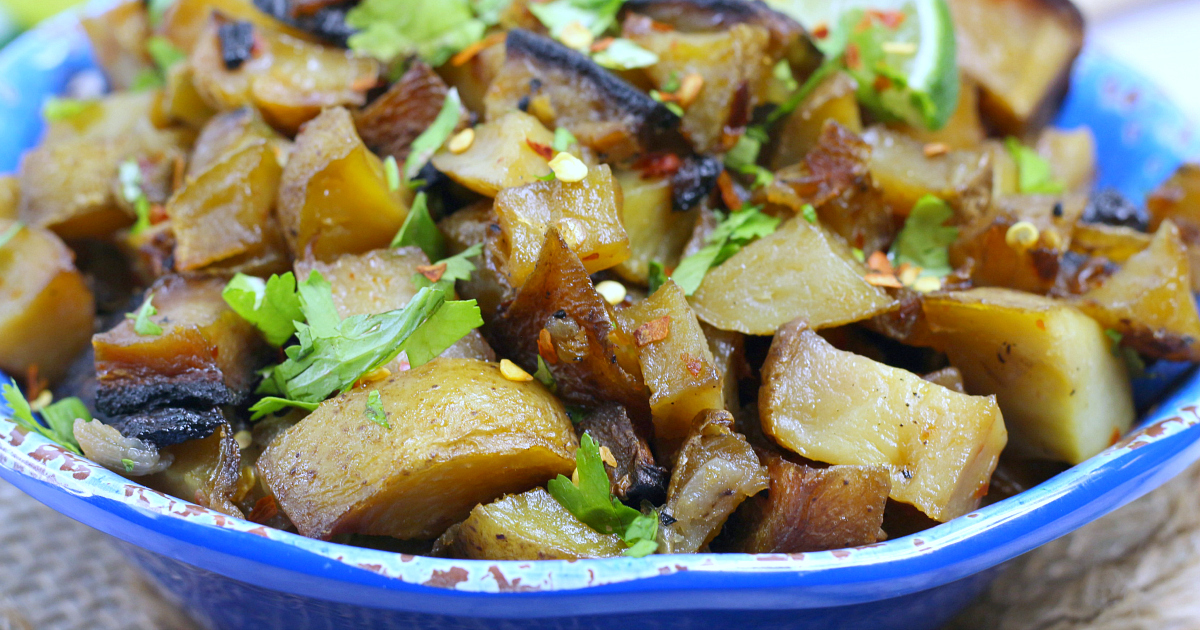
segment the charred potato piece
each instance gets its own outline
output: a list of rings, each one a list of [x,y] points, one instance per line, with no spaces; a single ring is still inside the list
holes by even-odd
[[[806,204],[813,204],[820,222],[853,246],[865,252],[884,250],[891,243],[894,231],[892,213],[872,179],[869,166],[871,149],[858,135],[834,121],[826,121],[816,144],[800,162],[777,172],[767,191],[768,201],[789,207],[798,215]]]
[[[991,199],[993,175],[990,152],[981,150],[953,150],[940,155],[926,156],[923,142],[881,126],[875,126],[863,133],[863,140],[871,147],[870,168],[873,179],[882,191],[885,202],[897,216],[907,216],[917,201],[926,195],[934,195],[944,200],[953,207],[960,223],[967,223],[984,214]]]
[[[891,309],[894,302],[885,292],[867,283],[845,244],[822,228],[797,217],[784,222],[774,233],[750,244],[721,265],[710,270],[690,301],[698,317],[717,328],[756,335],[771,335],[780,326],[798,317],[803,318],[816,328],[840,325],[869,318]]]
[[[1005,289],[983,288],[962,292],[926,296],[923,309],[936,347],[948,355],[952,364],[962,372],[968,393],[996,396],[1011,437],[1010,448],[1014,454],[1078,464],[1117,441],[1135,418],[1128,377],[1123,361],[1112,353],[1110,341],[1099,324],[1073,307],[1048,298]]]
[[[35,365],[40,376],[53,380],[62,377],[75,356],[88,345],[95,310],[92,292],[74,264],[74,255],[53,233],[40,228],[27,226],[21,228],[0,250],[0,369],[9,374],[24,375]],[[0,218],[0,234],[12,229],[14,221]]]
[[[593,407],[610,401],[623,405],[641,428],[646,428],[650,418],[649,395],[643,382],[633,341],[619,326],[608,304],[596,291],[586,269],[552,227],[547,233],[537,266],[513,299],[494,320],[488,332],[489,340],[500,355],[509,358],[532,374],[537,368],[540,355],[557,382],[557,394],[568,403]]]
[[[813,331],[800,319],[782,328],[773,340],[764,368],[758,403],[763,431],[782,446],[811,460],[840,465],[886,466],[891,476],[890,498],[915,506],[933,519],[944,522],[974,510],[987,491],[990,477],[1007,440],[1005,421],[994,398],[961,394],[924,380],[914,374],[835,348]]]
[[[154,68],[153,63],[145,49],[145,43],[150,34],[150,26],[145,5],[137,0],[130,0],[116,4],[101,12],[80,17],[80,22],[91,43],[99,64],[103,70],[112,90],[126,90],[131,88],[139,75]]]
[[[1122,343],[1150,357],[1180,361],[1200,361],[1200,318],[1191,289],[1191,274],[1186,250],[1177,228],[1170,220],[1162,222],[1149,247],[1129,258],[1118,271],[1078,299],[1077,306],[1106,328],[1113,329],[1122,334]]]
[[[665,502],[669,473],[665,468],[658,466],[646,440],[639,435],[624,408],[616,404],[609,403],[596,408],[583,418],[577,426],[577,434],[587,433],[602,447],[608,449],[616,462],[616,467],[605,464],[612,486],[612,493],[630,506],[639,507],[642,501],[648,501],[655,506]]]
[[[437,169],[468,189],[493,198],[500,190],[535,182],[551,172],[546,157],[539,152],[539,147],[551,147],[554,136],[534,116],[518,111],[513,111],[474,127],[475,140],[464,152],[456,154],[444,149],[433,156],[432,163]]]
[[[620,186],[606,164],[591,167],[583,181],[569,183],[558,180],[539,182],[504,189],[496,195],[494,207],[507,247],[507,257],[510,283],[514,286],[521,286],[533,271],[548,229],[553,226],[583,263],[589,274],[613,267],[630,256],[629,238],[621,222],[622,198]]]
[[[673,454],[689,433],[692,421],[705,409],[725,409],[721,379],[702,329],[684,294],[672,281],[668,280],[654,294],[618,313],[618,318],[626,333],[632,336],[637,346],[642,375],[651,392],[650,403],[654,426],[655,443],[660,454]]]
[[[797,553],[854,547],[875,543],[886,538],[881,526],[891,483],[889,470],[882,466],[836,466],[817,468],[790,462],[775,453],[764,457],[770,484],[766,494],[759,494],[747,500],[731,518],[722,537],[722,551],[749,553]]]
[[[296,259],[311,256],[323,261],[330,261],[345,253],[360,253],[387,246],[403,224],[409,210],[398,192],[390,190],[381,160],[369,151],[358,136],[349,113],[343,107],[326,110],[304,127],[284,168],[280,185],[278,213],[290,251]]]
[[[594,63],[588,56],[570,49],[551,39],[520,29],[512,29],[506,37],[506,63],[491,84],[485,97],[486,119],[493,121],[518,108],[524,98],[528,100],[528,111],[538,117],[544,125],[565,126],[585,146],[592,148],[606,161],[619,162],[671,142],[680,120],[663,105]]]
[[[537,382],[516,382],[504,378],[495,364],[463,359],[435,359],[428,363],[369,387],[378,393],[390,428],[375,423],[365,412],[369,391],[353,390],[328,401],[269,445],[258,462],[260,475],[302,535],[326,539],[335,534],[356,533],[404,538],[432,538],[468,516],[474,506],[512,492],[522,492],[560,474],[570,474],[574,469],[577,444],[571,423],[561,403]]]
[[[106,423],[120,431],[125,437],[138,439],[156,447],[163,447],[206,438],[220,427],[226,424],[227,421],[220,408],[191,409],[170,407],[145,410],[106,419]]]
[[[439,227],[445,236],[450,250],[457,253],[476,243],[483,243],[484,253],[472,260],[476,267],[470,278],[457,283],[457,291],[466,299],[475,299],[479,304],[486,324],[490,324],[502,304],[512,299],[515,292],[508,279],[505,260],[501,250],[502,231],[490,203],[485,202],[453,213],[439,222]]]
[[[187,407],[202,408],[238,402],[247,393],[254,380],[260,357],[266,346],[256,330],[228,307],[221,295],[226,280],[218,277],[166,276],[150,287],[146,293],[159,313],[149,319],[163,329],[162,334],[142,336],[135,332],[133,319],[124,319],[110,330],[92,337],[98,386],[96,402],[98,410],[110,416],[167,407]]]
[[[568,511],[544,489],[539,487],[524,493],[506,496],[489,504],[476,506],[464,522],[450,529],[443,538],[447,554],[457,558],[498,560],[568,560],[590,558],[619,557],[627,547],[617,534],[600,534],[582,522]]]
[[[746,24],[737,24],[724,31],[709,33],[662,32],[651,29],[644,33],[629,33],[629,39],[659,56],[659,62],[645,70],[660,90],[668,82],[695,74],[702,78],[703,84],[695,100],[686,107],[680,128],[697,151],[702,153],[719,152],[729,149],[734,141],[726,131],[744,126],[755,106],[761,102],[771,70],[769,58],[766,53],[770,40],[770,33],[765,28]]]
[[[726,410],[707,410],[695,419],[691,433],[676,459],[663,512],[675,520],[659,530],[660,553],[694,553],[703,549],[720,531],[726,520],[743,501],[768,487],[768,478],[753,449],[742,436],[733,431],[734,418]]]
[[[1163,221],[1169,219],[1176,224],[1187,247],[1191,269],[1200,271],[1200,164],[1184,164],[1165,182],[1158,188],[1147,196],[1146,204],[1151,218],[1150,225],[1151,229],[1157,230]],[[1200,291],[1200,272],[1192,273],[1193,291]]]
[[[853,134],[862,134],[861,114],[856,97],[857,83],[847,73],[837,72],[824,81],[791,113],[780,124],[772,139],[771,168],[776,171],[801,162],[813,147],[817,146],[828,120],[832,120]]]
[[[234,504],[232,499],[238,482],[241,462],[240,453],[231,428],[228,424],[223,424],[207,437],[167,447],[161,453],[174,457],[174,461],[166,470],[150,476],[139,478],[140,482],[152,488],[238,518],[243,518],[243,514]]]
[[[259,109],[270,124],[288,134],[295,134],[302,124],[318,115],[323,109],[345,105],[363,105],[366,91],[375,85],[379,72],[379,63],[370,58],[357,56],[348,51],[320,46],[268,28],[255,27],[255,47],[251,57],[232,69],[225,64],[218,30],[223,18],[214,17],[200,36],[189,58],[194,74],[195,88],[210,106],[221,111],[252,105]]]
[[[982,91],[981,107],[989,126],[1007,134],[1021,136],[1038,129],[1050,120],[1067,88],[1072,65],[1082,46],[1084,31],[1083,17],[1073,3],[1065,0],[951,0],[949,4],[955,27],[958,63],[968,76],[978,83]]]
[[[0,220],[15,220],[19,217],[20,189],[19,180],[14,176],[0,176]]]
[[[959,84],[960,88],[956,108],[944,126],[937,130],[930,130],[903,124],[890,125],[894,130],[912,137],[924,144],[924,150],[934,154],[942,150],[939,144],[953,150],[977,150],[987,137],[987,131],[981,118],[979,107],[979,88],[971,78],[960,72]]]
[[[624,279],[644,285],[648,282],[649,263],[656,260],[666,268],[673,268],[678,264],[683,249],[689,239],[699,210],[684,212],[674,212],[672,199],[673,189],[671,179],[666,177],[646,177],[637,172],[627,171],[617,175],[623,198],[622,211],[622,222],[629,239],[630,257],[612,269]]]
[[[442,108],[448,89],[446,83],[424,62],[417,60],[411,64],[406,72],[385,92],[355,114],[354,119],[358,132],[367,146],[379,155],[394,157],[398,164],[404,164],[413,141],[433,123]]]
[[[226,19],[249,22],[257,28],[283,33],[301,40],[317,43],[319,39],[307,32],[292,27],[259,10],[251,0],[179,0],[170,5],[164,14],[162,23],[154,30],[167,38],[182,51],[192,51],[208,26],[211,17],[218,13]]]

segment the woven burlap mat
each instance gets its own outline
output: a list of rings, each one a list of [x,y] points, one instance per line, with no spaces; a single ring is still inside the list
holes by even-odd
[[[1191,630],[1200,628],[1200,476],[1200,464],[1152,494],[1091,525],[1013,562],[990,590],[946,630]],[[157,594],[125,560],[109,537],[61,516],[0,480],[0,630],[199,630]]]

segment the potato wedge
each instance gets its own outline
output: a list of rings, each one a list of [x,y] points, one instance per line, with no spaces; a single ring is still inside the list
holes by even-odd
[[[290,250],[295,258],[311,257],[328,262],[345,253],[360,253],[387,246],[403,224],[409,210],[399,192],[390,190],[381,160],[369,151],[358,136],[349,113],[343,107],[326,110],[304,127],[284,168],[280,185],[278,214]]]
[[[745,336],[741,333],[720,330],[705,323],[701,323],[716,368],[720,376],[721,386],[726,409],[736,414],[740,409],[739,380],[751,373],[745,355]]]
[[[140,477],[138,481],[152,488],[238,518],[244,518],[243,513],[234,504],[233,500],[237,487],[241,465],[240,451],[229,424],[224,424],[207,437],[167,447],[160,452],[175,459],[166,470],[147,477]]]
[[[938,155],[926,156],[924,142],[882,126],[874,126],[865,131],[862,138],[870,147],[870,171],[874,181],[882,191],[884,201],[897,216],[907,216],[916,202],[926,195],[934,195],[944,200],[954,208],[959,223],[968,223],[985,213],[992,196],[993,173],[990,152],[982,150],[954,150]]]
[[[684,212],[673,211],[672,202],[672,183],[670,177],[646,177],[635,171],[626,171],[616,174],[622,194],[622,222],[629,239],[630,256],[612,269],[624,279],[644,285],[648,282],[649,263],[656,260],[666,268],[674,268],[678,264],[683,249],[689,239],[699,211],[695,209]]]
[[[797,216],[785,222],[774,233],[750,244],[721,265],[710,270],[690,301],[698,317],[716,328],[757,335],[771,335],[778,327],[798,317],[804,318],[817,328],[840,325],[869,318],[891,309],[895,303],[886,293],[864,281],[859,266],[850,255],[848,247],[835,236]]]
[[[437,70],[449,86],[457,89],[464,106],[472,112],[485,112],[485,96],[494,78],[498,75],[506,60],[505,44],[503,38],[499,38],[463,63],[459,64],[450,63],[441,65]]]
[[[936,347],[948,355],[952,364],[962,372],[968,393],[995,395],[1010,433],[1012,453],[1078,464],[1117,441],[1129,428],[1134,416],[1128,376],[1123,362],[1111,352],[1111,343],[1098,323],[1071,306],[1044,297],[999,288],[981,288],[963,292],[929,295],[924,300],[924,313]]]
[[[452,179],[469,189],[486,196],[493,197],[502,189],[535,182],[551,172],[546,159],[535,147],[552,145],[554,136],[535,117],[520,111],[513,111],[474,127],[475,140],[463,153],[455,154],[444,148],[432,157],[433,165]]]
[[[290,26],[261,11],[251,0],[179,0],[170,5],[164,13],[163,20],[155,30],[167,38],[179,49],[186,52],[193,50],[209,23],[210,18],[215,14],[234,20],[247,21],[257,27],[283,33],[301,40],[318,43],[317,36]]]
[[[564,560],[615,557],[620,556],[627,547],[617,534],[605,535],[595,531],[569,512],[542,487],[519,494],[506,496],[490,504],[475,506],[467,520],[447,532],[446,552],[452,557],[472,559],[503,560]]]
[[[1181,361],[1200,361],[1200,318],[1191,289],[1191,273],[1186,251],[1178,230],[1168,219],[1162,223],[1149,247],[1130,257],[1118,271],[1078,299],[1076,305],[1106,328],[1113,329],[1123,335],[1122,343],[1150,357]]]
[[[465,519],[476,504],[489,502],[507,493],[522,492],[560,474],[570,474],[575,468],[576,437],[562,404],[536,382],[516,382],[505,379],[496,364],[464,359],[438,359],[369,387],[378,392],[390,428],[375,423],[365,412],[369,391],[353,390],[328,401],[269,445],[258,462],[260,475],[302,535],[326,539],[335,534],[356,533],[407,538],[434,538],[455,522]]]
[[[845,72],[837,72],[822,83],[791,113],[783,121],[772,139],[771,169],[776,171],[801,162],[813,147],[817,145],[828,120],[832,120],[853,134],[861,134],[863,129],[861,114],[856,97],[857,83]]]
[[[1151,217],[1150,228],[1156,231],[1163,221],[1169,219],[1176,224],[1187,247],[1192,274],[1192,291],[1200,291],[1200,164],[1184,164],[1165,182],[1147,196],[1146,205]]]
[[[648,443],[636,430],[625,409],[619,405],[609,403],[594,409],[583,418],[576,427],[578,436],[587,433],[603,448],[607,448],[617,466],[607,462],[605,469],[610,479],[614,495],[630,506],[640,507],[642,501],[648,501],[654,505],[660,505],[665,501],[669,474],[667,469],[657,465]]]
[[[365,144],[373,151],[383,157],[391,156],[400,164],[405,164],[412,142],[432,124],[440,112],[448,91],[446,83],[426,64],[418,59],[411,64],[406,72],[382,94],[354,115],[356,127]]]
[[[189,62],[184,61],[176,64],[167,70],[165,87],[161,106],[162,112],[169,120],[183,124],[193,128],[202,128],[217,112],[203,98],[196,88],[194,81],[195,73]]]
[[[891,478],[890,498],[913,505],[935,520],[944,522],[975,509],[987,491],[989,478],[1007,441],[1005,422],[994,398],[961,394],[924,380],[918,376],[833,347],[798,319],[781,329],[775,337],[764,367],[758,408],[764,432],[782,446],[815,461],[841,465],[872,465],[888,467]]]
[[[186,177],[195,178],[228,155],[258,141],[267,141],[277,148],[281,162],[285,161],[292,145],[265,122],[257,111],[249,106],[221,113],[210,119],[202,128],[196,140],[187,164]]]
[[[95,306],[92,292],[74,264],[74,254],[52,233],[44,229],[25,226],[0,249],[0,370],[17,377],[24,375],[35,365],[41,377],[56,380],[64,375],[75,356],[86,347],[91,333]],[[0,218],[0,234],[12,228],[14,221]]]
[[[145,42],[151,30],[145,5],[137,0],[130,0],[117,3],[102,11],[82,16],[80,21],[112,90],[127,90],[131,88],[141,73],[154,70],[153,62],[145,51]]]
[[[743,501],[768,487],[768,478],[753,449],[742,436],[733,431],[734,419],[726,410],[707,410],[694,420],[692,431],[676,459],[663,512],[675,519],[672,523],[659,529],[660,553],[694,553],[703,549],[721,530],[726,520]]]

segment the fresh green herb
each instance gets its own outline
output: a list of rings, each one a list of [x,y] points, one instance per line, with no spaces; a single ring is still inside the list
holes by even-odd
[[[573,22],[578,22],[598,37],[612,26],[625,0],[554,0],[546,3],[529,3],[528,8],[550,32],[551,36],[558,39],[567,25]]]
[[[149,38],[146,43],[146,49],[151,58],[161,73],[165,75],[173,65],[187,60],[187,55],[164,37],[155,35]]]
[[[0,232],[0,248],[2,248],[10,241],[25,227],[24,223],[18,220],[14,222],[6,229],[2,232]]]
[[[1136,350],[1122,345],[1123,338],[1123,334],[1114,329],[1105,329],[1104,333],[1109,339],[1111,343],[1111,351],[1114,356],[1122,359],[1126,366],[1129,375],[1134,378],[1141,378],[1145,376],[1145,372],[1146,366],[1144,361]]]
[[[1108,337],[1112,345],[1112,351],[1115,357],[1118,353],[1117,349],[1123,340],[1123,334],[1112,328],[1104,330],[1104,334]]]
[[[578,486],[562,474],[547,483],[551,495],[571,513],[594,530],[603,534],[618,534],[630,548],[625,551],[625,555],[639,557],[652,553],[657,549],[658,515],[652,510],[645,514],[623,504],[610,493],[610,481],[600,456],[599,446],[588,433],[584,433],[579,448],[576,453],[578,480]]]
[[[508,8],[512,4],[513,0],[471,0],[471,7],[477,17],[487,25],[492,26],[498,24],[501,16]]]
[[[770,125],[788,115],[806,100],[826,79],[842,69],[843,61],[839,55],[825,60],[787,100],[769,114],[766,119],[766,124]]]
[[[81,419],[88,423],[93,417],[84,403],[78,397],[67,397],[49,404],[41,410],[41,414],[47,425],[58,435],[70,441],[72,445],[79,446],[73,434],[75,419]]]
[[[649,95],[653,100],[663,104],[666,108],[677,116],[683,117],[685,112],[681,106],[676,102],[664,100],[662,93],[657,90],[650,90]]]
[[[122,196],[125,201],[133,205],[137,216],[135,223],[130,229],[131,235],[136,235],[150,227],[150,204],[142,188],[143,176],[141,168],[136,160],[131,159],[123,162],[119,165],[118,175]]]
[[[958,236],[958,228],[944,225],[954,215],[953,211],[946,202],[933,195],[925,195],[915,205],[892,246],[890,253],[897,264],[908,263],[923,269],[922,274],[943,277],[951,273],[948,249]]]
[[[405,221],[400,229],[391,242],[390,247],[395,248],[415,245],[422,249],[430,260],[437,260],[443,256],[446,246],[444,237],[429,213],[426,195],[423,191],[416,195]]]
[[[865,254],[862,249],[856,248],[852,248],[852,255],[858,262],[863,263],[866,259]]]
[[[149,0],[147,7],[150,25],[156,27],[161,24],[166,12],[175,4],[176,0]]]
[[[812,224],[817,224],[818,220],[817,214],[812,204],[805,204],[801,210],[801,214],[805,220]]]
[[[125,318],[134,320],[133,328],[136,334],[140,336],[156,336],[163,334],[163,329],[157,324],[150,320],[151,317],[159,313],[152,303],[153,297],[153,293],[149,293],[141,307],[134,313],[126,313]]]
[[[434,265],[446,264],[446,268],[438,281],[434,283],[421,274],[414,274],[413,281],[418,288],[431,287],[442,291],[450,296],[457,280],[469,280],[476,267],[471,260],[482,253],[482,244],[478,243],[457,254],[437,261]]]
[[[96,101],[90,100],[63,98],[50,98],[45,103],[43,107],[43,116],[47,121],[52,122],[68,119],[80,114],[96,105]]]
[[[378,390],[372,390],[368,396],[366,407],[366,415],[374,422],[385,428],[390,430],[390,425],[388,421],[386,413],[383,408],[380,394]]]
[[[165,85],[165,80],[158,70],[149,68],[144,68],[136,74],[130,86],[129,91],[138,92],[160,88]]]
[[[316,410],[320,403],[315,402],[306,402],[271,396],[265,396],[249,408],[253,413],[250,420],[257,420],[261,418],[281,411],[287,408],[298,408],[310,412]]]
[[[556,152],[562,152],[567,151],[573,145],[578,144],[578,140],[567,128],[560,126],[555,131],[552,147]]]
[[[554,181],[556,178],[555,172],[551,171],[545,175],[536,177],[537,180],[542,181]]]
[[[566,405],[565,408],[567,414],[572,423],[578,425],[587,416],[588,411],[585,407],[573,405]]]
[[[83,455],[79,445],[73,434],[73,418],[69,424],[60,420],[67,414],[58,414],[55,425],[45,426],[36,420],[28,403],[17,387],[7,383],[2,386],[2,396],[11,410],[11,420],[19,426],[31,432],[35,432],[76,454]]]
[[[400,189],[401,179],[398,165],[394,156],[390,155],[384,160],[384,168],[386,180],[390,192],[395,192]]]
[[[260,330],[267,341],[274,346],[282,346],[295,332],[295,322],[304,320],[296,287],[295,278],[291,271],[280,275],[273,275],[267,280],[239,273],[234,276],[222,291],[222,298],[237,314]]]
[[[740,136],[735,144],[726,154],[724,160],[725,165],[730,168],[739,171],[744,168],[756,165],[762,143],[757,139],[749,134],[744,133]]]
[[[132,459],[123,458],[120,460],[123,466],[126,473],[132,473],[135,467],[135,463]]]
[[[556,393],[557,389],[556,380],[542,357],[538,355],[538,366],[536,371],[533,376],[537,380],[552,393]]]
[[[681,87],[681,81],[677,71],[671,71],[666,80],[661,86],[661,88],[664,92],[671,93],[677,92]]]
[[[794,91],[799,88],[799,84],[794,77],[790,64],[787,59],[782,59],[773,67],[773,74],[774,78],[782,83],[789,92]]]
[[[732,213],[721,221],[716,228],[705,240],[706,246],[681,261],[670,278],[688,295],[693,294],[700,285],[708,270],[723,263],[756,238],[760,238],[772,234],[780,223],[780,219],[762,213],[759,207],[750,207],[741,211]]]
[[[648,264],[648,287],[649,295],[653,295],[663,284],[665,284],[668,278],[663,265],[657,261],[650,261]]]
[[[468,0],[365,0],[346,13],[345,24],[358,31],[347,40],[351,50],[388,62],[413,55],[417,55],[434,67],[441,65],[453,55],[482,38],[487,27],[484,21],[476,18]]]
[[[1009,136],[1005,141],[1006,148],[1016,164],[1018,175],[1018,191],[1023,194],[1056,194],[1064,192],[1064,187],[1061,182],[1055,181],[1049,163],[1033,149],[1023,144],[1015,138]]]
[[[432,124],[413,141],[410,152],[406,159],[403,176],[407,180],[413,179],[432,156],[446,141],[450,137],[458,123],[461,110],[461,100],[456,88],[451,88],[447,93],[441,109]]]
[[[659,59],[655,53],[639,46],[630,40],[623,38],[616,38],[604,49],[592,55],[593,60],[599,65],[606,68],[618,70],[629,70],[639,68],[648,67],[658,63]]]

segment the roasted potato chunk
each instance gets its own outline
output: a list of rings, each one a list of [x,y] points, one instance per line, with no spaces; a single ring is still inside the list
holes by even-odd
[[[627,547],[617,534],[600,534],[582,522],[568,511],[544,489],[539,487],[521,494],[506,496],[490,504],[476,506],[466,521],[450,529],[445,537],[445,551],[453,557],[473,559],[504,560],[535,560],[619,557]]]
[[[1075,226],[1070,243],[1070,251],[1090,256],[1100,257],[1117,264],[1122,264],[1134,255],[1146,249],[1152,241],[1152,235],[1122,226],[1080,222]]]
[[[548,229],[553,226],[583,263],[589,274],[613,267],[630,256],[629,238],[621,222],[622,198],[620,186],[608,166],[604,164],[590,168],[582,181],[569,183],[558,180],[539,182],[504,189],[496,195],[494,208],[508,249],[506,253],[510,283],[514,286],[521,286],[534,270]]]
[[[975,150],[987,138],[987,131],[981,118],[979,107],[979,88],[971,78],[960,72],[959,85],[959,98],[955,109],[944,126],[937,130],[930,130],[899,123],[890,126],[895,130],[910,136],[923,143],[930,153],[940,152],[939,144],[954,150]]]
[[[813,147],[817,146],[828,120],[832,120],[853,134],[860,134],[862,130],[861,114],[855,94],[858,85],[847,73],[837,72],[823,82],[791,113],[780,124],[772,139],[773,150],[770,160],[771,168],[776,171],[801,162]]]
[[[1044,297],[1004,289],[982,288],[964,292],[929,295],[924,299],[924,313],[936,347],[948,355],[952,364],[962,372],[968,393],[995,395],[1010,433],[1012,453],[1078,464],[1119,440],[1134,418],[1128,375],[1121,359],[1115,356],[1101,326],[1075,308]]]
[[[379,155],[392,157],[400,164],[404,164],[410,150],[412,142],[434,122],[442,107],[448,91],[446,83],[424,62],[416,59],[404,74],[381,95],[356,113],[354,117],[358,132],[367,146]]]
[[[196,409],[172,407],[136,411],[126,415],[107,418],[104,422],[120,431],[123,436],[140,440],[145,443],[160,448],[206,438],[228,421],[219,407]]]
[[[702,322],[702,327],[720,377],[725,408],[735,414],[740,410],[739,383],[740,378],[750,375],[750,369],[745,356],[745,335],[736,332],[720,330]]]
[[[1165,182],[1158,188],[1147,196],[1146,204],[1151,218],[1150,227],[1156,231],[1163,221],[1169,219],[1174,222],[1180,231],[1182,240],[1187,246],[1190,265],[1193,270],[1200,270],[1200,164],[1184,164]],[[1192,291],[1200,291],[1200,273],[1192,273]]]
[[[612,269],[623,279],[645,285],[648,280],[650,262],[656,261],[668,268],[674,268],[680,260],[682,251],[691,235],[699,210],[680,212],[674,211],[672,197],[673,187],[670,177],[646,177],[637,172],[629,171],[616,175],[623,196],[622,212],[622,222],[629,239],[630,257]]]
[[[217,114],[203,126],[197,138],[187,165],[186,177],[195,178],[228,155],[258,141],[268,141],[276,148],[282,162],[290,152],[291,144],[266,123],[255,109],[248,107]]]
[[[491,121],[474,127],[475,139],[463,153],[456,154],[444,149],[433,156],[432,163],[437,169],[468,189],[493,198],[502,189],[533,183],[551,172],[546,157],[538,151],[538,147],[551,147],[554,136],[535,117],[520,111],[512,111]]]
[[[870,146],[870,171],[875,183],[881,188],[884,201],[897,216],[907,216],[917,201],[926,195],[934,195],[946,201],[954,208],[959,223],[967,223],[984,214],[991,199],[993,176],[990,151],[980,150],[952,150],[941,155],[927,156],[921,141],[882,126],[876,126],[867,130],[861,138]]]
[[[793,463],[776,454],[764,457],[769,479],[769,490],[748,499],[730,519],[720,541],[723,551],[750,553],[797,553],[854,547],[875,543],[886,538],[881,526],[891,483],[889,470],[882,466],[835,466],[819,468]]]
[[[345,253],[360,253],[387,246],[403,224],[409,210],[399,192],[390,190],[381,160],[369,151],[358,136],[349,113],[343,107],[326,110],[304,127],[284,168],[280,185],[278,213],[289,248],[296,259],[310,256],[323,261],[330,261]]]
[[[111,416],[157,408],[182,407],[204,408],[238,402],[248,393],[266,345],[257,331],[229,308],[221,296],[226,280],[218,277],[189,277],[172,275],[162,278],[147,290],[158,313],[149,319],[163,329],[161,334],[144,336],[136,333],[132,318],[123,320],[110,330],[92,337],[98,386],[96,402],[99,411]]]
[[[150,34],[150,26],[145,5],[137,0],[131,0],[118,3],[100,12],[82,16],[79,21],[90,41],[98,61],[113,90],[127,90],[131,88],[140,74],[153,69],[153,63],[145,49],[145,42]]]
[[[33,365],[42,377],[55,380],[63,376],[75,356],[88,345],[95,311],[93,294],[74,264],[74,255],[54,234],[44,229],[27,226],[21,228],[0,250],[0,369],[11,375],[25,375]],[[0,235],[13,228],[14,221],[0,218]]]
[[[504,37],[497,37],[491,44],[486,46],[469,59],[459,64],[452,63],[444,64],[438,68],[438,72],[448,85],[457,89],[463,105],[473,112],[485,112],[485,97],[489,87],[504,65],[506,58]]]
[[[845,244],[823,229],[797,217],[784,222],[774,233],[750,244],[721,265],[710,270],[690,301],[698,317],[717,328],[757,335],[772,335],[778,327],[800,316],[817,328],[834,326],[870,318],[892,308],[893,300],[881,290],[867,283]]]
[[[759,410],[763,431],[783,447],[815,461],[841,465],[887,466],[891,477],[890,498],[915,506],[933,519],[944,522],[974,510],[987,491],[989,480],[1007,440],[1005,421],[994,397],[968,396],[926,381],[918,376],[833,347],[799,319],[782,328],[776,335],[765,363],[759,397]]]
[[[0,220],[15,220],[19,217],[20,189],[19,180],[14,176],[0,176]]]
[[[692,553],[702,550],[721,530],[726,520],[743,501],[768,487],[768,478],[753,449],[742,436],[733,432],[733,416],[724,410],[707,410],[695,419],[692,431],[676,459],[663,512],[675,520],[659,530],[660,553]]]
[[[1191,274],[1186,251],[1177,228],[1170,220],[1162,222],[1149,248],[1130,257],[1117,272],[1079,298],[1077,306],[1105,327],[1120,332],[1123,343],[1150,357],[1181,361],[1200,361],[1200,318],[1191,289]]]
[[[174,458],[173,463],[166,470],[150,476],[139,478],[140,482],[152,488],[234,517],[243,518],[243,513],[234,504],[241,465],[240,451],[229,424],[223,424],[207,437],[163,448],[161,452]]]
[[[655,506],[665,502],[669,473],[665,468],[658,466],[646,440],[638,434],[631,420],[623,407],[610,403],[594,409],[580,421],[577,427],[577,434],[587,433],[603,448],[607,448],[615,461],[616,467],[606,462],[605,469],[610,479],[613,494],[630,506],[640,507],[642,501],[648,501]]]
[[[203,98],[195,87],[193,70],[189,62],[177,63],[167,70],[166,82],[161,105],[162,113],[170,120],[195,128],[200,128],[210,120],[217,112]]]
[[[260,475],[302,535],[326,539],[335,534],[356,533],[407,538],[434,538],[455,522],[465,519],[476,504],[490,502],[506,493],[522,492],[559,474],[570,474],[575,468],[576,435],[561,403],[536,382],[517,382],[504,379],[497,365],[467,359],[436,359],[417,368],[392,377],[368,388],[378,392],[390,428],[375,423],[365,412],[369,390],[352,390],[328,401],[269,445],[259,460]]]
[[[170,5],[165,12],[161,23],[155,31],[166,37],[182,51],[192,51],[206,29],[212,16],[218,14],[228,19],[249,22],[256,27],[277,32],[281,32],[298,39],[315,43],[319,40],[314,35],[288,25],[261,11],[251,0],[179,0]]]

